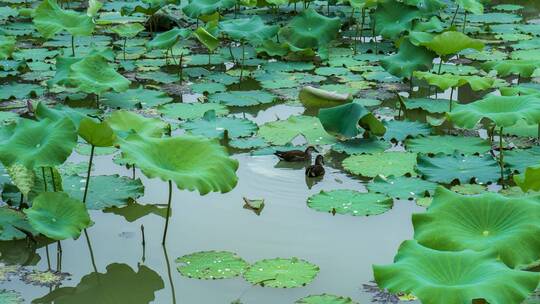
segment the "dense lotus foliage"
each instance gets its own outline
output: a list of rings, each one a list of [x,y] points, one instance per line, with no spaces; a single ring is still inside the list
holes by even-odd
[[[540,7],[533,0],[523,6],[504,0],[161,0],[106,1],[0,0],[0,284],[16,278],[15,290],[0,289],[0,303],[174,303],[183,301],[174,288],[205,287],[205,297],[217,303],[243,303],[249,292],[269,303],[366,303],[366,297],[377,303],[409,302],[457,304],[474,303],[506,304],[537,303],[540,272]],[[139,262],[99,264],[92,241],[116,242],[106,254],[120,257],[133,251],[134,225],[143,251]],[[395,219],[404,209],[412,232],[407,241],[394,230],[379,238],[369,224],[396,227]],[[401,239],[373,257],[340,243],[374,246],[395,233]],[[158,238],[168,283],[153,269]],[[297,248],[285,237],[302,236],[293,243],[316,242],[315,248]],[[349,282],[358,290],[356,294],[333,294]],[[301,212],[307,221],[286,222],[287,213]],[[385,254],[397,248],[393,262]],[[65,285],[72,272],[78,281]],[[300,172],[301,184],[290,182]],[[348,281],[361,277],[374,283]],[[281,288],[296,289],[295,293],[279,292]],[[229,210],[229,201],[238,201],[239,205]],[[346,270],[335,266],[346,259]],[[344,278],[330,277],[330,269]],[[343,242],[341,234],[354,236]],[[302,289],[313,282],[309,293]],[[232,218],[230,210],[242,213]],[[239,296],[232,288],[241,287]]]

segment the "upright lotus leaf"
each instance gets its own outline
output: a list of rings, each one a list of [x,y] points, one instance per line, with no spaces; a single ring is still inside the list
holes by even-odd
[[[231,252],[223,251],[205,251],[203,252],[198,252],[180,257],[176,260],[177,268],[181,275],[191,278],[202,279],[223,279],[236,277],[244,273],[249,264],[236,254]]]
[[[213,52],[219,45],[219,40],[206,29],[202,27],[198,27],[193,33],[193,37],[194,35],[200,43],[201,42],[210,52]]]
[[[485,76],[480,76],[474,75],[470,76],[460,75],[456,75],[445,73],[441,74],[437,74],[429,72],[415,71],[413,74],[416,78],[424,80],[428,82],[428,84],[436,86],[440,89],[444,91],[450,88],[457,88],[467,84],[475,91],[484,90],[492,88],[497,83],[497,79]]]
[[[497,127],[510,127],[515,125],[519,121],[523,121],[530,125],[540,123],[540,97],[531,95],[517,96],[499,96],[491,95],[472,103],[460,105],[456,105],[452,112],[448,113],[448,119],[458,126],[465,128],[472,129],[483,119],[490,119]]]
[[[151,49],[170,49],[178,42],[180,38],[187,38],[191,32],[187,29],[174,28],[170,30],[156,35],[149,43],[148,41],[147,47]]]
[[[28,222],[23,213],[19,211],[14,210],[4,206],[0,208],[0,241],[8,241],[15,240],[24,239],[28,236],[23,232],[26,232],[32,235],[37,235],[38,233],[32,227]]]
[[[62,240],[72,238],[78,238],[82,230],[90,226],[91,222],[89,215],[84,204],[79,201],[69,197],[66,193],[60,192],[43,192],[33,200],[31,208],[24,210],[32,227],[40,233],[54,240]]]
[[[236,19],[232,19],[221,22],[219,24],[220,29],[230,37],[238,41],[247,41],[253,45],[259,45],[265,40],[272,38],[278,33],[278,25],[266,25],[259,16],[253,16],[250,18]]]
[[[439,55],[440,56],[446,56],[457,53],[463,50],[471,48],[480,51],[484,48],[484,43],[477,39],[471,38],[464,34],[460,32],[454,31],[447,31],[432,37],[434,38],[430,41],[422,44]]]
[[[320,295],[311,295],[298,300],[294,303],[299,304],[357,304],[351,298],[347,297],[347,298],[339,296],[328,294],[322,294]]]
[[[433,65],[433,60],[437,55],[423,47],[416,46],[406,39],[401,42],[398,53],[384,58],[380,61],[383,68],[392,75],[403,78],[411,78],[414,71],[426,71],[431,69]]]
[[[0,59],[6,59],[10,58],[12,54],[15,50],[16,44],[17,41],[15,37],[9,36],[2,36],[4,35],[0,36]]]
[[[391,0],[385,0],[378,4],[377,8],[374,12],[375,28],[376,33],[385,38],[396,40],[400,34],[408,30],[411,30],[413,25],[413,21],[422,17],[421,12],[417,9],[415,7]]]
[[[525,172],[519,175],[514,175],[514,180],[517,185],[525,192],[530,191],[540,191],[540,165],[534,166],[526,168]]]
[[[472,13],[473,14],[483,14],[484,12],[484,6],[481,1],[477,0],[455,0],[456,4],[463,8],[465,10]]]
[[[290,47],[292,51],[299,52],[309,49],[319,49],[319,52],[323,59],[328,58],[328,46],[330,42],[336,38],[341,25],[339,17],[331,18],[319,14],[314,8],[308,8],[292,19],[285,27],[281,28],[279,35],[280,39],[287,43]]]
[[[120,24],[115,26],[110,29],[119,36],[123,38],[132,38],[136,36],[146,28],[141,24],[139,23],[128,23],[126,24]]]
[[[191,191],[198,190],[202,196],[210,192],[229,192],[237,185],[237,177],[235,173],[238,168],[238,161],[229,158],[225,148],[214,140],[196,136],[187,135],[165,138],[154,138],[133,134],[126,139],[120,141],[120,147],[124,158],[127,163],[137,165],[149,179],[157,177],[165,181],[173,181],[179,189],[185,189]]]
[[[472,196],[459,194],[439,186],[432,202],[427,212],[413,215],[412,219],[415,232],[415,239],[420,244],[429,248],[446,251],[460,251],[468,249],[479,251],[491,250],[496,252],[501,261],[512,268],[520,268],[536,262],[540,257],[540,239],[538,235],[540,231],[540,205],[535,198],[519,197],[510,198],[499,194],[490,192]]]
[[[71,153],[77,142],[77,132],[73,122],[66,117],[57,121],[53,121],[46,119],[40,121],[36,121],[25,119],[21,119],[13,130],[12,135],[0,145],[0,160],[6,167],[16,163],[20,164],[28,168],[47,167],[57,166],[64,163]]]
[[[89,114],[94,116],[99,114],[99,110],[95,109],[87,108],[73,108],[62,104],[58,104],[53,107],[48,107],[44,102],[39,102],[34,108],[34,113],[35,117],[39,120],[48,119],[55,121],[60,120],[66,117],[70,119],[78,129],[80,125],[81,120],[88,117]]]
[[[98,11],[103,7],[103,3],[97,0],[89,0],[88,3],[87,11],[86,12],[87,16],[93,18],[97,17]]]
[[[338,214],[358,216],[368,216],[381,214],[390,210],[393,205],[393,199],[383,194],[371,193],[363,193],[352,190],[334,190],[332,191],[323,191],[308,198],[307,205],[311,208],[318,211],[327,212],[334,214]]]
[[[423,155],[418,156],[417,165],[418,171],[423,174],[426,179],[430,181],[442,183],[450,183],[456,179],[462,183],[467,183],[474,179],[484,183],[496,181],[499,173],[499,168],[496,161],[489,156],[466,156],[456,153],[453,155],[447,155],[439,154],[434,157],[423,156]]]
[[[421,246],[415,241],[411,240],[402,243],[392,265],[373,265],[375,279],[379,286],[394,293],[404,292],[414,294],[423,304],[435,304],[439,303],[454,304],[473,303],[479,299],[483,299],[492,304],[521,303],[536,287],[540,277],[538,273],[516,270],[509,268],[497,258],[496,252],[491,251],[477,252],[470,250],[455,252],[438,251]]]
[[[105,120],[110,126],[121,138],[133,133],[148,137],[161,137],[165,134],[170,132],[170,125],[159,118],[148,118],[127,110],[120,110],[114,112]]]
[[[343,167],[348,171],[355,174],[367,177],[375,177],[379,175],[387,177],[392,175],[396,177],[402,176],[406,174],[414,174],[414,170],[417,155],[415,153],[397,152],[382,152],[378,153],[361,155],[353,155],[345,159],[342,163]]]
[[[440,153],[449,154],[454,154],[455,151],[466,154],[482,154],[488,152],[491,148],[490,143],[486,140],[476,137],[469,137],[445,135],[447,136],[430,136],[411,139],[406,140],[405,145],[408,151],[426,154],[436,154]]]
[[[24,166],[17,163],[14,164],[5,168],[5,170],[9,176],[11,181],[26,198],[28,198],[28,195],[34,186],[36,177],[33,169],[30,169]]]
[[[224,10],[231,8],[236,4],[237,0],[189,0],[189,3],[183,8],[183,12],[190,18],[198,18],[203,15],[209,15],[214,13],[222,9]]]
[[[261,126],[259,129],[258,135],[268,142],[269,142],[275,145],[285,145],[300,135],[304,137],[309,144],[316,145],[330,144],[336,141],[332,136],[327,133],[318,118],[307,116],[292,116],[285,120],[281,121],[269,122]]]
[[[381,0],[343,0],[343,2],[349,3],[350,6],[358,10],[367,9],[376,7]]]
[[[97,122],[89,118],[84,118],[80,123],[79,130],[79,134],[85,141],[93,146],[100,147],[108,147],[113,146],[116,137],[114,132],[110,126],[106,121],[101,122]]]
[[[373,134],[373,135],[382,136],[386,131],[386,129],[382,122],[375,117],[372,113],[360,104],[352,102],[344,105],[326,109],[321,109],[319,112],[318,117],[326,131],[347,138],[355,137],[361,133],[360,128]]]
[[[264,287],[283,288],[294,288],[304,286],[312,282],[319,272],[319,267],[306,261],[296,258],[284,259],[286,258],[276,258],[274,259],[262,260],[255,263],[244,273],[244,278],[250,283],[254,285],[260,285]]]
[[[95,25],[91,17],[85,14],[82,14],[75,11],[68,10],[64,10],[57,4],[56,0],[43,0],[39,6],[35,9],[34,13],[33,22],[40,34],[47,39],[51,38],[56,34],[64,30],[65,30],[74,36],[89,36],[93,32]]]
[[[130,81],[116,71],[107,60],[107,59],[100,54],[96,54],[89,55],[70,66],[69,79],[77,84],[78,88],[82,91],[88,93],[101,94],[111,89],[117,92],[121,92],[127,90],[130,84]]]
[[[328,107],[337,106],[351,101],[353,97],[350,93],[340,93],[336,92],[328,91],[310,86],[303,86],[300,91],[298,97],[304,106],[309,107]]]
[[[210,138],[223,138],[227,137],[229,138],[248,137],[257,132],[257,125],[251,121],[247,119],[231,117],[217,117],[214,110],[210,110],[204,114],[203,118],[182,123],[181,127],[192,134],[201,135]]]
[[[540,60],[502,60],[498,61],[493,61],[487,62],[482,65],[483,69],[488,71],[495,70],[499,76],[504,77],[512,75],[518,75],[522,77],[531,77],[536,71],[540,69]]]

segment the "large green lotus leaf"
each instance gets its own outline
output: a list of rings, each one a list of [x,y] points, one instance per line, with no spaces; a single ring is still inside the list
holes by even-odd
[[[454,2],[467,11],[473,14],[483,14],[484,12],[484,7],[482,3],[478,0],[457,0]]]
[[[424,123],[416,121],[402,120],[391,120],[385,122],[386,132],[384,135],[384,139],[388,141],[393,140],[401,141],[407,138],[411,137],[426,136],[431,133],[431,127]]]
[[[383,152],[388,149],[392,147],[391,143],[377,139],[377,138],[372,137],[367,139],[361,138],[357,138],[345,141],[341,141],[333,145],[332,145],[331,149],[338,152],[343,152],[350,155],[355,154],[372,153]]]
[[[15,37],[9,36],[2,36],[4,35],[0,36],[0,59],[6,59],[10,57],[15,50],[16,44],[17,41]]]
[[[414,71],[426,71],[431,69],[433,65],[433,60],[436,56],[434,53],[423,47],[416,46],[407,39],[405,39],[400,44],[398,52],[392,56],[387,56],[380,61],[382,66],[386,71],[395,76],[403,78],[411,78]]]
[[[61,304],[69,304],[73,303],[82,304],[109,304],[128,303],[137,304],[150,303],[155,300],[155,292],[164,288],[164,283],[159,274],[146,266],[142,265],[138,265],[138,271],[136,271],[126,264],[121,264],[116,263],[107,265],[105,273],[93,272],[84,276],[78,284],[74,287],[63,287],[55,289],[48,294],[31,302],[38,304],[54,303]]]
[[[121,93],[113,92],[108,92],[103,95],[100,101],[104,104],[114,108],[120,109],[149,108],[169,103],[174,100],[171,98],[164,92],[156,90],[146,89],[141,86],[135,89],[129,89]]]
[[[105,120],[110,126],[119,136],[124,137],[129,134],[135,133],[141,135],[151,137],[160,137],[164,134],[170,132],[170,125],[158,118],[148,118],[127,110],[120,110],[114,112]]]
[[[170,30],[159,34],[154,37],[151,41],[147,43],[147,47],[151,49],[170,49],[178,42],[180,38],[187,38],[191,32],[187,29],[174,28]]]
[[[427,81],[431,85],[437,86],[440,89],[444,91],[450,88],[456,88],[464,85],[469,84],[471,88],[475,91],[484,90],[491,88],[497,83],[497,79],[489,77],[475,76],[477,75],[469,76],[448,74],[446,73],[442,74],[438,74],[427,72],[416,71],[412,74],[417,78]]]
[[[206,29],[202,27],[199,27],[191,34],[196,37],[198,41],[202,43],[210,52],[213,52],[219,45],[219,40]]]
[[[62,240],[72,238],[78,238],[82,230],[90,226],[91,222],[89,215],[84,204],[81,202],[68,196],[68,194],[61,192],[43,192],[34,199],[32,203],[32,207],[24,210],[32,227],[40,233],[54,240]]]
[[[488,156],[464,156],[457,153],[453,155],[447,155],[439,154],[434,157],[422,156],[418,156],[418,162],[417,167],[419,172],[428,180],[441,183],[450,183],[455,180],[459,180],[462,183],[467,183],[474,179],[480,182],[484,183],[496,181],[499,176],[499,167],[497,161]]]
[[[38,120],[49,119],[55,121],[61,120],[65,117],[67,117],[74,123],[77,128],[79,127],[81,121],[89,115],[93,116],[100,115],[99,110],[86,108],[73,108],[65,105],[59,104],[53,107],[47,107],[44,102],[39,102],[34,108],[34,112],[35,116]]]
[[[36,96],[40,96],[44,93],[44,89],[41,85],[26,83],[10,83],[8,84],[0,85],[0,99],[4,100],[14,98],[21,99]]]
[[[126,177],[122,177],[118,175],[102,175],[98,176],[92,176],[91,178],[86,201],[86,207],[91,210],[101,210],[105,208],[123,206],[127,204],[130,200],[134,200],[140,197],[144,194],[144,187],[139,179],[134,180]],[[84,193],[84,188],[86,179],[77,175],[65,176],[62,180],[64,191],[72,197],[76,199],[82,200]]]
[[[268,104],[273,102],[278,98],[274,95],[265,91],[257,90],[252,90],[250,91],[232,91],[224,92],[213,94],[209,96],[209,102],[216,103],[220,103],[229,106],[239,106],[237,107],[252,106],[262,104]]]
[[[347,298],[339,296],[328,294],[322,294],[320,295],[311,295],[298,300],[294,303],[299,304],[357,304],[351,298],[347,297]]]
[[[252,16],[251,18],[231,19],[220,22],[219,25],[220,29],[230,37],[238,41],[247,41],[253,45],[259,45],[265,40],[272,38],[278,33],[278,25],[266,25],[259,16]]]
[[[141,24],[139,23],[128,23],[126,24],[121,24],[111,27],[111,31],[124,38],[132,38],[136,36],[146,28]]]
[[[373,15],[375,22],[375,29],[376,33],[387,39],[395,40],[404,32],[412,29],[414,20],[420,19],[422,15],[419,10],[411,6],[391,0],[384,1],[380,1]]]
[[[197,18],[203,15],[209,15],[215,13],[216,11],[228,9],[232,7],[236,4],[236,0],[190,0],[188,5],[183,8],[184,13],[191,18]]]
[[[227,115],[229,111],[226,106],[220,104],[214,103],[170,103],[159,107],[158,110],[163,116],[170,118],[185,120],[190,120],[202,118],[206,112],[211,111],[215,111],[216,115],[222,116]]]
[[[33,22],[40,34],[47,39],[51,38],[61,31],[65,30],[74,36],[89,36],[93,31],[95,26],[92,18],[88,15],[69,10],[62,10],[55,0],[43,0],[34,12]]]
[[[28,168],[57,166],[63,163],[71,153],[76,144],[77,138],[77,131],[72,121],[67,117],[57,121],[53,121],[46,119],[37,122],[32,120],[24,119],[19,120],[11,136],[0,145],[0,160],[4,165],[9,166],[15,163],[22,164]]]
[[[540,165],[535,165],[537,166],[532,166],[525,169],[525,172],[519,175],[514,175],[514,180],[517,185],[525,192],[532,190],[533,191],[540,191]]]
[[[480,51],[484,48],[484,43],[479,40],[471,38],[464,34],[460,32],[452,31],[448,31],[437,35],[430,41],[422,44],[439,55],[440,56],[445,56],[457,53],[463,50],[471,48],[476,49]]]
[[[504,160],[507,167],[515,171],[522,172],[528,167],[534,166],[540,164],[540,146],[535,146],[528,149],[515,149],[504,153]],[[537,125],[534,127],[538,130],[538,129]]]
[[[327,54],[328,44],[335,39],[341,25],[341,23],[338,17],[332,18],[327,17],[320,14],[313,8],[308,8],[295,17],[284,27],[280,30],[279,35],[280,39],[287,43],[293,51],[303,51],[307,49],[318,49],[322,57],[328,57],[323,54]]]
[[[28,236],[21,231],[27,232],[33,235],[37,235],[38,233],[32,227],[28,222],[24,214],[18,211],[9,208],[4,206],[0,208],[0,241],[6,241],[24,239]]]
[[[237,184],[236,170],[238,169],[238,161],[231,159],[225,149],[214,140],[197,136],[183,135],[178,137],[160,138],[143,137],[135,134],[120,142],[123,157],[127,163],[134,164],[142,170],[144,174],[150,178],[158,177],[164,181],[174,181],[179,189],[186,189],[190,191],[198,190],[202,195],[218,191],[223,193],[231,191]]]
[[[459,194],[439,186],[427,212],[413,215],[412,219],[415,232],[414,238],[422,245],[433,249],[447,251],[459,251],[467,249],[478,251],[491,250],[496,252],[500,260],[512,268],[520,268],[528,265],[540,259],[540,239],[538,235],[540,231],[540,205],[537,200],[523,197],[509,198],[496,193],[487,193],[471,196]]]
[[[519,121],[523,121],[529,124],[536,124],[540,123],[540,97],[530,95],[518,96],[500,96],[490,95],[478,101],[467,104],[458,104],[448,115],[449,120],[453,122],[457,126],[465,128],[472,129],[484,118],[491,120],[497,127],[509,127],[513,126]]]
[[[304,137],[309,144],[317,145],[330,144],[337,141],[325,131],[318,118],[309,116],[291,116],[286,120],[271,122],[262,125],[259,129],[258,135],[270,143],[277,145],[284,145],[291,142],[294,139],[300,135]]]
[[[223,251],[204,251],[194,253],[180,257],[175,261],[178,264],[177,269],[181,275],[191,278],[202,279],[223,279],[236,277],[244,273],[249,264],[236,254],[231,252]]]
[[[446,99],[419,98],[409,98],[404,102],[400,104],[406,109],[421,109],[429,113],[446,113],[448,110],[450,101]]]
[[[95,54],[87,56],[81,60],[71,65],[69,75],[70,80],[77,84],[78,87],[82,92],[100,94],[111,89],[117,92],[126,91],[129,87],[130,81],[116,71],[107,60],[106,58],[99,54]]]
[[[342,164],[346,170],[354,174],[369,177],[374,177],[380,175],[387,177],[392,175],[396,177],[402,176],[406,174],[414,174],[414,167],[416,163],[416,159],[417,155],[415,153],[397,152],[384,152],[380,153],[360,155],[354,155],[345,159]]]
[[[312,282],[319,272],[319,267],[306,261],[296,258],[284,259],[286,258],[276,258],[272,259],[262,260],[255,263],[244,273],[244,278],[250,283],[254,285],[260,285],[265,287],[284,288],[292,288],[304,286]]]
[[[79,134],[85,141],[91,145],[98,147],[108,147],[113,146],[116,136],[113,130],[106,121],[101,122],[97,122],[89,118],[85,118],[81,120],[79,128]]]
[[[256,133],[257,129],[256,124],[249,120],[240,118],[230,117],[216,117],[215,113],[212,109],[204,114],[203,118],[182,123],[180,127],[192,134],[205,136],[211,138],[223,138],[227,137],[231,138],[248,137]]]
[[[520,303],[536,288],[539,278],[538,273],[522,271],[511,269],[498,259],[496,253],[491,251],[479,252],[468,250],[457,252],[447,252],[430,249],[420,245],[415,241],[411,240],[403,242],[394,260],[394,264],[381,266],[377,264],[373,266],[375,280],[380,287],[395,293],[401,292],[414,294],[423,304],[457,304],[472,303],[479,299],[485,299],[488,303],[495,304]]]
[[[350,103],[331,108],[323,109],[319,111],[318,117],[325,130],[331,134],[335,134],[342,137],[349,138],[355,137],[360,134],[362,129],[378,136],[384,135],[386,131],[384,124],[379,120],[368,110],[363,106],[357,103]]]
[[[435,190],[438,184],[417,178],[407,177],[402,176],[396,178],[392,176],[387,178],[382,176],[377,176],[373,181],[367,185],[368,191],[376,193],[381,193],[397,199],[407,199],[420,198],[432,194]]]
[[[511,75],[519,75],[522,77],[531,77],[540,67],[540,60],[502,60],[498,61],[493,61],[485,63],[482,66],[484,70],[495,70],[499,76],[504,77]]]
[[[331,191],[323,191],[308,198],[307,205],[311,208],[318,211],[347,215],[360,216],[368,216],[381,214],[390,210],[393,205],[393,200],[389,197],[383,194],[369,193],[363,193],[352,190],[335,190]]]
[[[473,137],[453,136],[447,135],[445,136],[430,136],[411,139],[406,140],[405,145],[408,151],[427,154],[436,154],[440,153],[449,154],[454,154],[455,151],[465,154],[482,154],[489,151],[491,147],[490,143],[487,141],[478,137]]]

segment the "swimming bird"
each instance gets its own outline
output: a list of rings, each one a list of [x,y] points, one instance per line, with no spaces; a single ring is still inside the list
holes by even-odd
[[[276,155],[281,160],[289,162],[294,162],[311,161],[311,154],[313,151],[318,152],[318,150],[314,148],[316,147],[310,146],[304,151],[299,150],[283,151],[277,151],[273,154]]]
[[[306,169],[305,173],[307,177],[320,177],[324,176],[325,172],[324,166],[324,159],[322,155],[317,155],[315,162],[315,164],[308,167]]]

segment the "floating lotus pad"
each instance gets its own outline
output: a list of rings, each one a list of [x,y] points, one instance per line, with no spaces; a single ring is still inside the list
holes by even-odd
[[[431,133],[431,127],[424,123],[415,121],[403,120],[392,120],[390,121],[386,121],[384,124],[386,128],[386,132],[384,135],[384,140],[394,140],[401,141],[407,138],[411,137],[415,137],[423,135],[426,136]]]
[[[499,177],[499,167],[496,161],[489,156],[464,156],[456,153],[453,155],[447,155],[439,154],[433,157],[423,156],[418,156],[418,162],[417,167],[419,172],[428,180],[441,183],[450,183],[456,179],[462,183],[467,183],[474,179],[483,183],[496,181]]]
[[[411,240],[402,244],[394,260],[394,264],[381,266],[377,264],[373,266],[375,280],[380,287],[395,293],[402,292],[414,294],[422,303],[429,304],[443,303],[452,304],[470,303],[478,299],[484,299],[489,303],[495,304],[520,303],[537,287],[540,275],[536,273],[511,269],[498,259],[496,253],[491,251],[477,252],[470,250],[455,252],[448,252],[435,250],[424,247]]]
[[[257,125],[250,120],[246,119],[231,117],[217,117],[215,111],[211,110],[204,114],[203,118],[182,123],[180,127],[192,134],[196,135],[200,135],[211,138],[223,138],[226,136],[230,138],[248,137],[257,132]]]
[[[476,137],[450,136],[428,136],[426,137],[422,137],[406,140],[405,144],[408,151],[427,154],[436,154],[440,153],[447,154],[453,154],[457,151],[461,153],[470,154],[475,154],[477,153],[482,154],[487,152],[492,148],[489,142],[480,138]]]
[[[336,140],[326,132],[320,122],[316,117],[304,116],[292,116],[286,120],[271,122],[265,124],[260,127],[258,135],[267,141],[275,145],[284,145],[291,142],[297,136],[302,135],[309,144],[316,145],[330,144],[336,142]]]
[[[223,279],[235,277],[243,274],[249,265],[249,264],[236,254],[231,252],[223,251],[206,251],[202,252],[198,252],[181,257],[176,260],[177,268],[181,275],[191,278],[202,279]]]
[[[327,294],[322,294],[320,295],[311,295],[298,300],[294,303],[299,304],[357,304],[352,299],[347,297],[347,298],[339,296]]]
[[[386,178],[378,176],[374,179],[372,183],[367,184],[367,187],[370,192],[381,193],[397,199],[411,199],[419,197],[420,198],[433,193],[437,187],[437,184],[432,182],[426,181],[418,178],[406,177],[403,176],[395,178],[392,176]]]
[[[345,159],[342,164],[346,170],[354,174],[369,177],[374,177],[379,175],[388,176],[392,175],[396,177],[402,176],[406,174],[410,174],[415,175],[414,170],[417,155],[415,153],[399,152],[384,152],[379,153],[360,155],[354,155]]]
[[[214,103],[172,103],[163,105],[158,108],[159,112],[166,117],[170,118],[186,120],[192,120],[202,118],[206,112],[213,110],[219,116],[226,115],[230,112],[225,105]]]
[[[244,274],[244,278],[250,283],[254,285],[260,285],[264,287],[285,288],[292,288],[304,286],[312,282],[319,272],[319,267],[313,264],[303,260],[295,258],[286,259],[284,258],[277,258],[273,259],[262,260],[251,265]]]
[[[383,194],[369,193],[364,193],[352,190],[335,190],[331,191],[323,191],[310,197],[307,202],[307,206],[318,211],[357,216],[368,216],[381,214],[390,210],[393,205],[393,200],[389,197]]]

